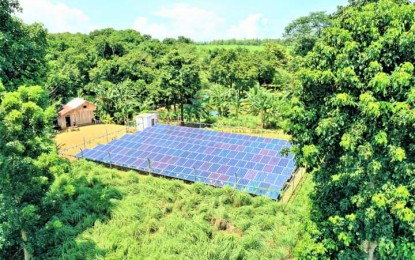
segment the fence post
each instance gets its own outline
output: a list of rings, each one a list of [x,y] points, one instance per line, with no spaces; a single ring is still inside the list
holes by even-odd
[[[84,149],[86,149],[86,142],[85,137],[83,137],[84,145]]]
[[[292,190],[292,192],[290,198],[291,201],[291,197],[294,195],[295,187],[295,181],[296,175],[294,172],[293,176],[293,180],[292,187],[293,185]]]
[[[238,177],[236,172],[234,173],[235,177],[235,181],[234,188],[237,189]]]
[[[198,181],[197,180],[196,175],[196,170],[194,166],[193,168],[194,172],[193,170],[194,176],[194,182]]]
[[[151,162],[150,158],[147,158],[148,162],[148,172],[150,176],[151,174]]]
[[[110,167],[111,169],[112,167],[112,165],[111,156],[108,150],[107,152],[109,157]]]
[[[81,152],[81,158],[84,158],[83,150],[84,149],[80,148]]]
[[[106,135],[107,143],[109,143],[109,140],[108,129],[106,129]]]

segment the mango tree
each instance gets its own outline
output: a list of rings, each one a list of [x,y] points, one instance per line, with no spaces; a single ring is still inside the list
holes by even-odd
[[[190,102],[190,100],[197,92],[201,88],[199,72],[200,68],[197,57],[195,54],[195,49],[184,45],[179,45],[172,48],[171,51],[164,56],[161,61],[159,80],[159,86],[161,93],[165,93],[166,98],[172,98],[175,105],[178,102],[180,106],[180,118],[183,125],[184,121],[184,105]]]
[[[51,139],[51,121],[55,114],[54,108],[48,106],[49,101],[47,93],[40,86],[34,87],[19,87],[16,92],[2,93],[0,107],[0,213],[0,233],[5,240],[9,248],[14,246],[23,249],[24,259],[29,259],[34,251],[32,246],[35,241],[34,237],[39,226],[39,221],[47,210],[42,207],[42,202],[53,179],[53,173],[47,168],[48,157],[54,155],[54,145]]]
[[[292,135],[298,164],[307,166],[308,171],[313,173],[315,185],[312,217],[318,228],[315,239],[326,258],[355,259],[362,258],[409,259],[414,258],[415,246],[415,156],[415,84],[414,68],[415,60],[415,6],[404,1],[392,1],[384,0],[379,2],[343,8],[329,27],[323,30],[321,39],[307,56],[298,76],[299,83],[295,90],[289,117],[288,131]]]

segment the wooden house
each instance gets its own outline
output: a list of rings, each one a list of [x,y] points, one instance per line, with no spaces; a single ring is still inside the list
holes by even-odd
[[[63,129],[74,126],[79,126],[94,123],[95,118],[94,113],[97,107],[96,105],[92,103],[81,98],[75,98],[65,105],[63,107],[58,113],[58,125]]]

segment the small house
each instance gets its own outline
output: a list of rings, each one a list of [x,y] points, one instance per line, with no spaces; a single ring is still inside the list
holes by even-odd
[[[145,129],[146,128],[153,126],[157,123],[157,117],[158,119],[157,113],[145,113],[136,116],[136,120],[137,130],[139,130],[140,131]]]
[[[78,126],[85,125],[93,123],[95,119],[94,112],[96,110],[97,106],[91,102],[85,100],[81,98],[75,98],[65,105],[63,107],[58,113],[58,124],[63,130],[71,126]]]

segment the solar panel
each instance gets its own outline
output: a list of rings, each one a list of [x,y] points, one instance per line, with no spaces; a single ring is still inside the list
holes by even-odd
[[[291,146],[288,141],[283,140],[220,132],[194,128],[158,124],[145,130],[126,135],[105,145],[99,145],[92,149],[86,149],[76,155],[77,157],[143,171],[149,171],[156,174],[177,178],[192,182],[199,181],[211,185],[222,187],[226,185],[254,194],[267,196],[273,199],[277,199],[283,186],[295,170],[294,155],[281,156],[280,151]]]

